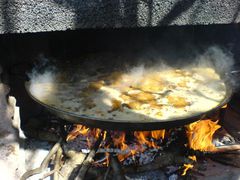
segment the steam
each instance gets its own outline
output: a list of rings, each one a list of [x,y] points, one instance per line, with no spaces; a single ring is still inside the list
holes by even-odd
[[[34,67],[30,73],[27,73],[27,74],[29,78],[31,83],[49,83],[54,82],[55,78],[56,71],[56,67],[52,65],[50,65],[50,61],[45,56],[41,55],[40,55],[38,59],[37,63],[34,64]]]
[[[167,59],[167,56],[164,55],[165,59],[161,58],[161,54],[159,51],[159,55],[155,54],[150,57],[146,57],[147,52],[142,60],[139,57],[135,64],[139,64],[129,68],[125,70],[127,74],[133,77],[134,81],[138,82],[145,76],[145,74],[151,71],[158,71],[175,68],[186,69],[194,67],[209,67],[215,69],[217,73],[218,73],[224,77],[230,79],[233,84],[237,84],[235,80],[229,76],[224,76],[232,70],[234,63],[234,61],[231,53],[217,46],[212,46],[207,48],[205,52],[201,53],[195,54],[195,57],[192,57],[192,53],[188,53],[191,54],[188,59],[176,59],[176,62],[173,62]],[[31,85],[30,90],[33,94],[41,96],[42,90],[38,88],[33,88],[36,87],[31,84],[46,83],[53,84],[57,82],[57,78],[56,74],[57,70],[55,66],[51,65],[50,61],[45,57],[41,55],[38,61],[32,71],[28,75]],[[84,66],[84,62],[80,69],[78,65],[76,70],[72,70],[70,77],[80,75],[75,79],[77,83],[81,81],[81,74],[88,74],[88,66],[97,69],[97,63],[87,62],[89,64]],[[107,68],[115,72],[113,65],[112,68]],[[127,62],[123,66],[129,67]],[[103,63],[99,66],[106,66]],[[120,64],[115,62],[118,66]],[[120,61],[117,58],[116,61]],[[65,74],[62,71],[61,74]],[[116,68],[119,69],[119,67]]]
[[[234,63],[234,61],[231,53],[229,52],[227,52],[220,48],[216,46],[211,46],[213,47],[209,47],[202,55],[198,55],[195,61],[198,65],[200,67],[211,67],[215,69],[218,73],[223,74],[228,73],[232,70]]]
[[[46,92],[45,90],[33,85],[36,84],[43,83],[54,84],[55,81],[56,83],[56,67],[50,64],[50,61],[45,56],[41,55],[38,58],[37,64],[36,62],[34,65],[34,67],[30,73],[27,73],[28,77],[30,80],[30,92],[38,97],[42,97],[46,96]]]

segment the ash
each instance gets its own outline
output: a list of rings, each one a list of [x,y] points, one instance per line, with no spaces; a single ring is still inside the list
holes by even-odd
[[[133,180],[150,180],[148,179],[155,180],[166,180],[168,179],[164,173],[164,172],[160,170],[155,170],[157,171],[151,171],[140,173],[128,175],[125,175],[126,179]]]
[[[126,166],[134,164],[141,165],[139,166],[144,165],[150,163],[154,160],[157,154],[159,154],[158,151],[159,150],[153,149],[149,149],[141,153],[137,153],[136,155],[128,157],[127,159],[123,161],[123,165],[127,165]]]

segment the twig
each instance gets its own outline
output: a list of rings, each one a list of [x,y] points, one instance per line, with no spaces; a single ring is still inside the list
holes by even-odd
[[[97,153],[107,153],[105,152],[109,153],[113,153],[113,154],[115,153],[125,155],[125,154],[129,154],[131,151],[131,149],[130,148],[125,150],[123,150],[115,148],[99,148],[97,151]],[[158,147],[160,148],[153,148],[147,150],[150,152],[155,152],[163,149],[161,148],[163,147]]]
[[[49,176],[50,176],[55,173],[56,173],[57,170],[54,169],[50,171],[43,175],[43,177],[38,180],[43,180]]]
[[[121,166],[117,158],[118,157],[112,156],[110,156],[110,164],[113,170],[115,178],[117,179],[115,180],[124,180],[126,179],[124,175],[123,174]]]
[[[115,148],[99,148],[97,151],[97,153],[106,153],[117,154],[121,154],[123,155],[128,154],[130,153],[132,149],[129,148],[125,150],[123,150]],[[161,147],[158,148],[152,148],[147,150],[150,152],[154,152],[159,151],[164,149]],[[80,150],[84,153],[88,153],[91,151],[88,149],[82,149]]]
[[[35,168],[37,169],[30,170],[24,173],[20,179],[21,180],[25,180],[30,177],[36,174],[38,174],[42,172],[47,168],[50,161],[52,157],[57,151],[60,147],[60,144],[62,140],[61,138],[53,147],[49,152],[48,154],[42,162],[40,166],[41,167]]]
[[[59,178],[59,171],[61,167],[61,161],[62,153],[63,151],[61,147],[60,147],[57,152],[55,159],[54,170],[55,170],[53,179],[56,180],[60,179]]]
[[[95,143],[93,148],[88,155],[82,164],[82,166],[79,171],[77,176],[76,176],[75,180],[83,180],[90,166],[93,161],[93,159],[102,141],[103,135],[102,137],[102,133]]]

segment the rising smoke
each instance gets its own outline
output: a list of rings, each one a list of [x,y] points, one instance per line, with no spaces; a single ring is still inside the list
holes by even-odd
[[[140,57],[136,62],[137,65],[133,66],[131,64],[130,68],[125,69],[126,72],[132,76],[134,76],[134,79],[137,81],[143,77],[146,73],[153,70],[157,71],[164,70],[173,68],[181,68],[185,69],[195,67],[210,67],[215,69],[219,74],[224,75],[221,77],[229,79],[235,87],[236,83],[235,78],[231,78],[233,77],[228,74],[232,69],[234,65],[234,61],[231,53],[217,46],[212,46],[207,48],[205,52],[196,54],[191,60],[176,59],[176,63],[172,62],[170,64],[167,58],[163,59],[160,52],[157,55],[155,52],[154,57],[151,55],[150,66],[147,55],[143,58]],[[39,59],[32,71],[28,75],[31,84],[36,83],[52,83],[57,82],[56,74],[60,72],[55,66],[51,64],[47,58],[41,55],[38,59]],[[97,69],[97,65],[101,64],[103,66],[101,63],[93,63],[90,60],[86,66],[86,61],[84,67],[79,66],[71,73],[78,74],[87,73],[89,72],[86,67],[93,67]],[[41,93],[41,90],[37,89],[30,89],[33,94],[37,94]],[[129,67],[128,65],[124,64],[124,67]],[[113,72],[117,68],[112,68]],[[113,59],[112,61],[113,65],[114,63]],[[81,80],[80,78],[77,82]]]
[[[56,81],[56,76],[57,68],[53,65],[51,63],[49,60],[49,59],[42,55],[39,55],[39,56],[31,72],[27,73],[28,78],[30,79],[29,82],[29,89],[32,94],[37,96],[38,97],[42,97],[46,94],[43,93],[46,92],[42,89],[36,86],[33,86],[33,84],[46,83],[50,84],[54,84]]]

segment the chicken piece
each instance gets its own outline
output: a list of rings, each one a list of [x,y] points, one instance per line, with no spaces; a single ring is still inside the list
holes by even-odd
[[[147,77],[142,79],[139,84],[136,85],[136,88],[141,89],[139,90],[154,92],[158,91],[162,91],[164,89],[165,85],[164,81],[163,81],[160,79],[156,80],[158,79],[153,79],[147,76]]]
[[[139,92],[139,93],[132,94],[128,94],[129,96],[136,100],[141,101],[150,101],[155,100],[155,96],[150,93],[143,92]]]
[[[116,99],[114,99],[111,101],[112,105],[112,109],[109,111],[112,112],[118,110],[122,111],[122,102]]]
[[[93,82],[90,83],[88,87],[91,89],[98,90],[106,83],[102,80],[99,81]]]
[[[185,88],[186,86],[187,88],[187,81],[184,80],[182,81],[178,83],[177,82],[177,86]]]
[[[121,94],[120,97],[121,98],[125,101],[127,101],[131,100],[131,97],[125,94]]]
[[[133,90],[134,89],[130,86],[123,86],[125,87],[120,87],[120,90],[124,93],[126,93]]]
[[[174,71],[177,75],[182,76],[192,76],[192,73],[188,71],[184,70],[177,69]]]
[[[140,110],[141,110],[141,105],[143,104],[137,101],[130,101],[132,102],[126,103],[126,105],[129,109]]]
[[[164,114],[163,113],[159,111],[155,114],[155,116],[160,117]]]
[[[113,86],[121,84],[122,74],[122,72],[115,72],[111,73],[108,77],[106,77],[107,84],[109,85],[113,85]]]
[[[190,103],[186,101],[187,100],[183,97],[177,96],[169,96],[171,95],[167,96],[167,98],[168,102],[174,106],[174,107],[178,108],[182,108],[189,105]]]
[[[159,105],[156,101],[152,100],[154,101],[150,101],[149,104],[151,108],[158,109],[160,109],[164,106],[160,104]]]
[[[79,92],[79,96],[82,98],[90,98],[93,94],[94,93],[96,92],[96,89],[94,89],[91,87],[90,86],[90,85],[86,87],[80,90],[82,91]]]

